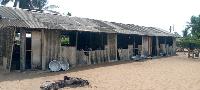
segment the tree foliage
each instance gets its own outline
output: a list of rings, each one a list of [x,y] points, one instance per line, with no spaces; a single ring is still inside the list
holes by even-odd
[[[18,4],[19,6],[19,8],[30,9],[35,9],[42,10],[43,7],[47,4],[47,0],[15,0],[14,3],[13,7],[17,7]],[[1,5],[5,5],[10,1],[14,2],[12,1],[14,0],[1,0]]]
[[[189,43],[194,42],[195,44],[195,48],[198,48],[199,50],[200,46],[200,15],[196,16],[191,16],[190,21],[190,23],[189,21],[187,26],[186,24],[186,28],[182,31],[183,35],[183,38],[179,41],[177,41],[177,46],[180,47],[185,48],[189,48]],[[189,31],[190,29],[191,33],[190,35]]]
[[[190,20],[189,25],[186,27],[191,28],[191,34],[197,38],[198,39],[200,39],[200,15],[196,16],[192,16]]]

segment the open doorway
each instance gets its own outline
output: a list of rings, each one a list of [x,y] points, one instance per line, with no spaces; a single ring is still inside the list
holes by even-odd
[[[26,32],[26,60],[25,69],[31,69],[32,53],[32,36],[31,32]]]
[[[11,66],[11,70],[20,70],[20,33],[17,27],[15,35],[15,39],[13,49],[12,59]]]

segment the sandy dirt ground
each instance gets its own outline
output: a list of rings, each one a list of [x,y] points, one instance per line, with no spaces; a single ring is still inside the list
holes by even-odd
[[[59,89],[62,90],[66,90],[70,89],[77,90],[200,90],[200,59],[195,59],[187,58],[187,56],[182,53],[177,53],[177,56],[157,58],[157,59],[137,61],[123,61],[108,63],[77,67],[71,68],[67,71],[54,72],[34,71],[27,71],[24,73],[20,73],[12,71],[11,73],[7,74],[0,74],[0,90],[40,90],[40,84],[48,80],[59,80],[63,79],[63,76],[78,77],[89,81],[91,86],[74,88],[68,88],[70,87]]]

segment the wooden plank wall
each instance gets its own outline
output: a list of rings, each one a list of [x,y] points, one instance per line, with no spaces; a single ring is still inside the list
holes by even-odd
[[[32,63],[31,68],[34,69],[40,69],[42,68],[41,64],[42,66],[41,61],[41,56],[42,52],[41,47],[41,32],[37,31],[33,31],[31,32],[32,34]]]
[[[107,55],[106,50],[96,50],[94,51],[77,51],[76,56],[77,54],[77,61],[78,65],[84,65],[97,64],[101,63],[108,62],[108,58]]]
[[[26,59],[26,31],[22,28],[20,28],[20,72],[23,72],[25,69],[25,65],[26,61],[25,63]]]
[[[129,55],[128,60],[130,60],[130,59],[133,55],[133,45],[128,45]]]
[[[118,49],[119,55],[121,61],[125,60],[129,60],[129,49]]]
[[[172,51],[173,55],[176,55],[176,39],[177,38],[173,37],[173,53]]]
[[[45,49],[42,50],[46,50],[46,68],[47,70],[50,62],[50,61],[55,60],[60,60],[60,55],[61,45],[60,34],[60,30],[45,30],[44,33],[45,31],[44,35],[45,33],[45,39],[46,43],[43,44],[46,44],[45,47],[46,45]]]
[[[67,61],[69,63],[70,67],[73,67],[77,65],[76,54],[76,47],[62,46],[61,47],[61,60],[63,61]]]
[[[14,41],[15,34],[15,30],[14,28],[10,28],[6,27],[7,28],[0,29],[0,66],[2,66],[8,70],[9,71],[10,71],[12,58],[13,49]]]
[[[148,36],[142,36],[142,50],[141,55],[145,55],[148,56]]]
[[[110,60],[117,60],[117,34],[108,34],[108,41],[107,39],[108,43],[109,49],[109,54]]]

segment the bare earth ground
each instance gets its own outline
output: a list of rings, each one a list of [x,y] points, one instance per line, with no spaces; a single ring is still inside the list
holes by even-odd
[[[0,90],[39,90],[40,84],[48,80],[56,80],[63,79],[63,76],[78,77],[89,81],[92,86],[77,88],[64,88],[60,90],[63,90],[67,89],[88,90],[92,89],[97,90],[128,90],[126,89],[135,90],[147,90],[151,89],[160,90],[196,90],[200,89],[200,59],[188,59],[187,56],[182,53],[178,52],[177,56],[167,57],[149,60],[135,61],[123,61],[108,63],[93,65],[72,68],[68,71],[53,72],[33,71],[27,71],[24,73],[12,72],[8,74],[0,74]]]

